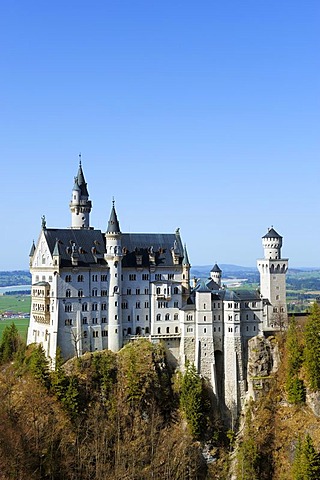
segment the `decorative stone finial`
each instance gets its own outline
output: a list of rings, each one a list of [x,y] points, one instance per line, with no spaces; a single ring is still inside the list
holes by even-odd
[[[44,214],[41,218],[42,224],[42,229],[45,230],[46,228],[46,221],[45,216]]]

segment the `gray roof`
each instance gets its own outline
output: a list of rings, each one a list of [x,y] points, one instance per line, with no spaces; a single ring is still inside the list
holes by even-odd
[[[124,233],[122,236],[122,244],[124,256],[122,262],[123,267],[137,267],[137,256],[140,257],[142,263],[138,266],[145,267],[148,267],[152,262],[150,257],[154,257],[154,264],[159,267],[164,266],[174,266],[172,250],[175,246],[175,251],[179,258],[179,263],[181,266],[184,255],[183,248],[180,235],[173,233],[162,234],[158,233]]]
[[[115,208],[114,203],[113,204],[110,216],[108,223],[107,229],[107,233],[120,233],[120,227],[116,212]]]
[[[73,229],[47,229],[43,231],[46,238],[51,255],[55,254],[59,248],[60,262],[61,267],[68,267],[72,266],[71,254],[74,249],[77,253],[78,263],[79,266],[88,266],[91,264],[101,263],[103,265],[107,265],[103,257],[105,250],[105,240],[101,230]],[[57,247],[57,241],[59,246]]]
[[[34,241],[33,241],[30,251],[29,256],[32,257],[33,257],[35,250],[35,245]]]
[[[183,265],[190,266],[190,262],[188,256],[186,245],[184,245],[184,249],[183,251],[184,255],[182,263]]]
[[[78,174],[77,172],[77,177],[75,177],[75,184],[76,184],[80,187],[81,191],[81,195],[86,196],[88,197],[89,195],[87,188],[87,184],[86,184],[82,168],[81,161],[79,164]]]
[[[214,272],[221,273],[222,271],[217,264],[216,262],[215,264],[211,270],[211,272]]]
[[[273,227],[271,227],[270,229],[269,227],[267,234],[266,234],[261,238],[282,238],[282,236],[277,233]]]
[[[225,291],[225,295],[224,300],[239,301],[246,301],[244,300],[252,301],[257,300],[255,301],[261,300],[260,294],[258,291],[242,290],[230,290],[226,289]]]

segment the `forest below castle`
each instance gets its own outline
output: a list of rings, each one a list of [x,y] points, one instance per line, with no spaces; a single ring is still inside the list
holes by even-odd
[[[277,344],[280,357],[277,372],[267,376],[267,386],[255,401],[248,399],[238,422],[229,423],[218,407],[209,385],[197,375],[194,366],[187,365],[184,372],[174,371],[168,362],[164,345],[141,340],[127,345],[117,353],[106,351],[90,353],[63,363],[58,354],[55,370],[51,371],[41,346],[25,346],[14,324],[5,328],[0,345],[0,480],[108,480],[122,479],[139,480],[160,479],[173,480],[220,479],[249,480],[318,480],[320,476],[320,309],[317,304],[302,325],[292,318],[288,327],[271,340]]]

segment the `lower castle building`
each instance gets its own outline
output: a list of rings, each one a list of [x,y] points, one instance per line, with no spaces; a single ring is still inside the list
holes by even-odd
[[[264,258],[258,261],[260,276],[260,291],[230,290],[221,285],[221,269],[215,264],[207,280],[190,281],[190,264],[186,247],[182,241],[179,229],[172,233],[122,233],[113,201],[109,222],[105,233],[90,226],[91,205],[81,163],[73,187],[70,207],[72,220],[70,229],[47,228],[45,218],[42,219],[42,228],[37,243],[32,245],[30,253],[30,269],[32,276],[32,300],[27,342],[41,344],[53,366],[58,346],[65,359],[91,351],[106,349],[117,351],[126,343],[144,336],[153,342],[162,341],[166,346],[170,360],[182,368],[187,361],[193,362],[199,373],[208,379],[218,400],[229,407],[238,409],[247,392],[246,364],[248,340],[278,326],[286,317],[286,274],[289,260],[281,258],[282,237],[271,227],[263,238]]]

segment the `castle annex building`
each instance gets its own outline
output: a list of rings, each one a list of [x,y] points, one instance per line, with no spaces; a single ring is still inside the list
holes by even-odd
[[[43,217],[41,231],[37,243],[33,244],[30,253],[30,269],[32,276],[32,303],[27,343],[41,343],[46,353],[54,365],[57,348],[61,349],[64,359],[87,352],[107,349],[117,351],[126,343],[143,336],[154,342],[164,341],[172,361],[181,366],[188,360],[194,363],[199,373],[208,378],[218,399],[227,402],[240,402],[245,395],[247,387],[246,371],[247,343],[250,338],[276,327],[282,319],[286,318],[286,274],[289,260],[281,258],[282,237],[271,227],[263,238],[264,258],[258,261],[260,276],[260,291],[230,290],[221,285],[221,269],[215,264],[207,280],[194,281],[192,287],[190,283],[190,264],[186,248],[182,241],[179,229],[172,233],[122,233],[113,202],[106,232],[90,227],[91,202],[80,161],[78,172],[75,178],[70,205],[71,215],[71,227],[62,229],[48,228]]]

